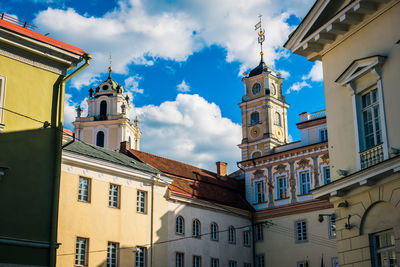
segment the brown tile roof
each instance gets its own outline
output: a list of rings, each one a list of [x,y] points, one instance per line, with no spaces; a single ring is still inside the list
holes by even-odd
[[[137,150],[129,149],[126,155],[133,157],[137,160],[150,165],[155,168],[172,177],[174,182],[168,188],[174,193],[190,197],[237,208],[249,210],[252,209],[243,196],[244,194],[244,190],[243,185],[234,179],[227,176],[223,177],[219,177],[216,173],[187,164],[184,163]]]

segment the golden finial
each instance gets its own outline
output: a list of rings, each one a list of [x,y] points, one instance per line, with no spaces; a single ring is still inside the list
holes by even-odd
[[[260,49],[261,61],[262,63],[263,59],[263,54],[264,54],[262,49],[262,45],[265,40],[265,29],[263,29],[261,23],[262,25],[262,16],[260,13],[259,17],[260,21],[255,25],[255,30],[258,30],[259,28],[258,37],[258,42],[260,45],[261,51]]]
[[[109,75],[110,80],[111,79],[112,65],[111,67],[112,63],[112,55],[110,51],[109,60],[109,69],[108,67]]]

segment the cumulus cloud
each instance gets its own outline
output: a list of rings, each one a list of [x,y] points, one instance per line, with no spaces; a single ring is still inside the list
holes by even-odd
[[[278,5],[270,0],[256,0],[252,1],[242,0],[234,1],[228,0],[206,1],[202,0],[184,1],[177,1],[172,6],[169,0],[120,0],[116,8],[100,17],[89,16],[82,14],[71,8],[65,9],[59,9],[49,8],[38,13],[34,21],[44,33],[50,32],[52,37],[65,41],[82,48],[93,55],[92,66],[72,81],[73,85],[77,88],[88,85],[98,79],[100,73],[105,72],[109,53],[113,53],[113,67],[115,72],[122,74],[128,74],[128,65],[132,63],[150,65],[158,58],[180,61],[184,61],[190,55],[206,46],[217,45],[226,49],[227,53],[226,61],[238,61],[242,63],[241,71],[254,67],[259,61],[258,53],[259,48],[253,26],[258,21],[254,14],[263,14],[264,26],[266,30],[266,40],[264,44],[264,58],[267,64],[273,67],[275,60],[287,56],[289,52],[282,48],[282,44],[286,41],[289,34],[293,29],[286,21],[291,14],[303,16],[313,1],[309,0],[305,3],[300,0],[281,0]]]
[[[137,73],[136,75],[129,77],[124,81],[125,86],[125,90],[132,92],[138,93],[143,95],[144,89],[139,88],[139,82],[142,78]]]
[[[137,115],[140,121],[140,128],[142,132],[141,141],[141,149],[145,151],[177,160],[215,171],[215,161],[224,161],[228,163],[229,171],[233,171],[237,168],[235,163],[240,157],[240,152],[237,146],[240,142],[241,136],[241,125],[234,123],[229,119],[222,117],[220,108],[214,103],[210,103],[200,96],[196,94],[178,94],[175,100],[163,102],[159,106],[151,105],[140,107],[136,107],[132,110],[130,115],[132,118]]]
[[[184,81],[186,80],[184,80],[179,84],[177,86],[177,91],[182,92],[189,92],[191,89],[189,85]]]
[[[321,61],[317,61],[313,66],[310,71],[309,74],[303,77],[303,80],[310,79],[315,82],[319,82],[323,81],[323,74],[322,63]]]
[[[278,70],[277,73],[280,73],[282,78],[286,79],[290,77],[290,73],[288,71],[282,70]]]
[[[88,108],[87,104],[86,99],[82,100],[83,101],[79,103],[75,101],[74,101],[72,96],[70,93],[66,93],[65,95],[64,110],[64,127],[68,128],[73,129],[73,127],[72,122],[75,120],[76,116],[76,109],[79,104],[80,106],[83,111],[81,115],[82,117],[87,116],[87,108]]]
[[[311,88],[311,85],[307,83],[307,82],[303,80],[304,81],[294,83],[291,87],[290,86],[286,92],[286,94],[289,94],[291,92],[297,92],[306,87]]]

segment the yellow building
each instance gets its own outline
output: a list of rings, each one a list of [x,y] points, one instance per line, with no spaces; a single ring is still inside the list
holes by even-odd
[[[57,220],[59,179],[60,173],[62,131],[63,125],[64,83],[88,64],[85,64],[72,74],[68,75],[67,71],[75,66],[84,59],[88,60],[89,56],[81,49],[37,33],[32,30],[33,26],[3,14],[0,20],[0,200],[0,215],[0,265],[21,266],[54,266],[57,243]]]
[[[398,24],[400,26],[400,1],[337,1],[321,0],[316,2],[302,22],[284,46],[297,54],[305,56],[311,61],[320,60],[323,66],[329,137],[329,152],[331,160],[333,183],[312,191],[315,197],[328,199],[334,204],[337,217],[337,248],[340,266],[398,266],[400,255],[400,159],[399,155],[400,141],[399,129],[400,121],[398,100],[400,99],[399,82],[400,56]]]

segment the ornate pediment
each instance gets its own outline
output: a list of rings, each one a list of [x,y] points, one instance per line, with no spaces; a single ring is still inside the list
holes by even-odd
[[[284,172],[286,169],[286,165],[282,164],[280,164],[276,166],[275,169],[276,170],[280,173]]]
[[[255,178],[260,178],[264,176],[264,170],[258,170],[253,173]]]
[[[301,160],[297,162],[297,165],[304,168],[306,166],[309,164],[309,160],[305,159],[301,159]]]
[[[329,154],[328,153],[323,155],[322,154],[321,158],[324,162],[329,163]]]

